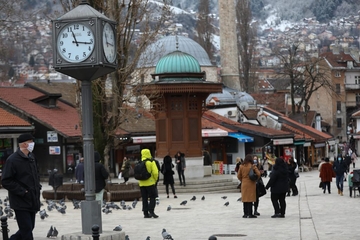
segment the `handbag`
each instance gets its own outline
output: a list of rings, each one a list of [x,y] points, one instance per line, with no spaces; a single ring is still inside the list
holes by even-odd
[[[295,172],[296,179],[297,178],[299,177],[299,173],[297,172]]]
[[[122,172],[120,172],[118,176],[118,179],[121,179],[122,177]]]
[[[261,197],[265,195],[267,192],[264,184],[262,179],[260,178],[256,183],[256,191],[257,197]]]
[[[319,188],[323,188],[323,182],[320,182],[319,184]]]
[[[255,181],[256,181],[258,177],[255,173],[252,167],[250,167],[249,176],[250,180]]]

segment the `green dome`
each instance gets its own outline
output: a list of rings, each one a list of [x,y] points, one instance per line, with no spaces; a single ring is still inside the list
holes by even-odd
[[[156,66],[155,73],[155,74],[172,73],[201,73],[201,70],[199,62],[192,56],[186,53],[179,51],[175,51],[166,55],[160,59]]]

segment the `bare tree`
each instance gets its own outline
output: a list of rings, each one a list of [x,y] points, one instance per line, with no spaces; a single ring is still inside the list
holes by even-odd
[[[108,76],[104,76],[100,79],[93,81],[94,113],[94,143],[97,150],[103,152],[104,160],[104,165],[109,169],[109,155],[111,150],[115,148],[116,132],[123,121],[127,118],[126,115],[130,114],[128,104],[132,101],[136,102],[139,98],[136,94],[136,89],[142,85],[140,83],[143,73],[135,70],[141,67],[138,64],[141,55],[148,46],[155,41],[160,32],[164,22],[170,15],[170,9],[168,4],[168,0],[164,0],[163,3],[154,3],[148,0],[91,0],[90,5],[115,21],[117,26],[117,48],[118,70]],[[66,0],[61,0],[64,9],[75,6],[80,2],[76,0],[70,1]]]
[[[237,0],[236,3],[237,30],[238,32],[238,50],[240,57],[239,65],[240,75],[240,82],[242,89],[246,92],[252,92],[256,89],[256,85],[255,76],[251,74],[255,72],[253,69],[257,64],[254,60],[255,41],[256,33],[256,25],[252,23],[252,16],[250,6],[250,0]]]
[[[198,9],[198,19],[196,24],[197,38],[197,42],[204,48],[208,55],[211,61],[212,59],[213,61],[213,49],[214,47],[212,43],[213,38],[212,33],[213,35],[213,30],[212,19],[210,15],[210,5],[209,0],[200,0],[199,6]]]
[[[312,95],[320,88],[324,88],[332,94],[337,94],[336,90],[331,81],[330,74],[326,67],[326,64],[323,58],[319,57],[312,57],[304,51],[300,51],[298,44],[290,44],[284,51],[276,50],[277,57],[279,58],[281,71],[279,75],[280,78],[286,78],[290,80],[290,92],[292,112],[293,114],[300,113],[302,109],[305,117],[310,108],[309,107],[308,103]]]

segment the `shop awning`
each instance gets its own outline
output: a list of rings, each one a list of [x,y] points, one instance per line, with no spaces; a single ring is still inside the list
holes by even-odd
[[[219,137],[228,136],[228,132],[224,130],[220,129],[202,129],[202,137]],[[156,137],[155,135],[153,136],[142,136],[132,137],[133,143],[151,143],[156,142]]]
[[[230,137],[237,138],[239,142],[254,142],[254,138],[243,134],[241,133],[233,133],[229,132],[228,135]]]
[[[156,136],[140,136],[138,137],[132,137],[133,141],[133,143],[149,143],[156,142]]]
[[[202,137],[219,137],[228,136],[228,132],[224,130],[217,128],[219,129],[202,129]]]
[[[293,138],[285,138],[281,139],[273,139],[273,145],[284,145],[293,144]]]

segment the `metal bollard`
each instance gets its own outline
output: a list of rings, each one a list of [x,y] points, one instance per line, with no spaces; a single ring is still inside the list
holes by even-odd
[[[92,226],[92,234],[93,240],[99,240],[100,235],[99,232],[99,226],[95,224],[95,225]]]
[[[7,218],[6,216],[2,216],[1,219],[1,225],[3,240],[7,240],[9,239],[8,236],[8,229]]]

